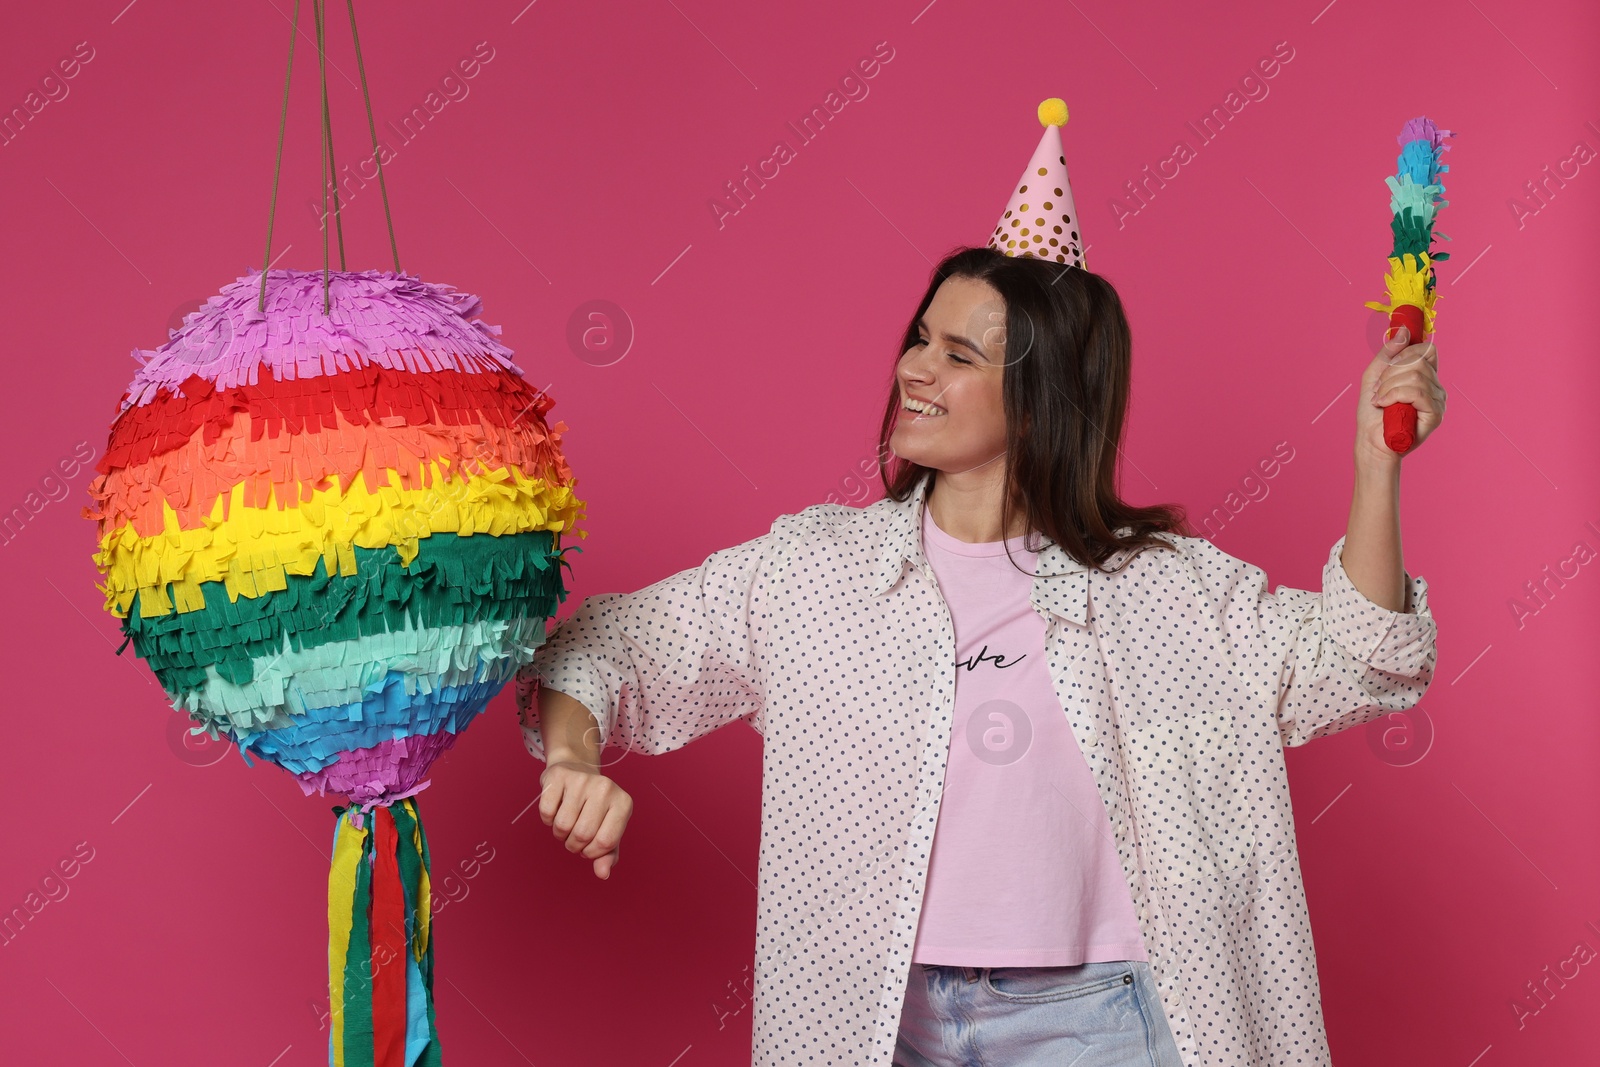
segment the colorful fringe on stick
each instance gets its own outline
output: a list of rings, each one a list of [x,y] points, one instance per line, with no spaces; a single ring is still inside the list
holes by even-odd
[[[97,521],[105,606],[196,733],[206,732],[293,773],[305,793],[342,794],[353,804],[339,819],[330,888],[331,1063],[403,1067],[439,1061],[433,1021],[427,848],[411,797],[427,786],[429,768],[544,642],[546,623],[565,598],[561,537],[583,513],[559,441],[566,424],[546,425],[552,398],[530,387],[472,296],[395,271],[330,272],[326,311],[323,271],[269,270],[263,311],[258,309],[261,273],[241,277],[195,312],[156,351],[133,353],[140,367],[120,403],[84,516]]]
[[[1402,147],[1396,163],[1396,174],[1385,179],[1391,193],[1393,247],[1386,277],[1388,302],[1367,301],[1364,306],[1390,314],[1389,330],[1406,325],[1411,343],[1419,343],[1434,332],[1435,276],[1432,263],[1449,259],[1449,253],[1430,251],[1434,238],[1449,240],[1448,235],[1432,231],[1436,210],[1449,204],[1439,196],[1445,191],[1439,176],[1451,168],[1439,162],[1442,151],[1453,147],[1442,140],[1455,134],[1441,129],[1424,116],[1406,122],[1397,139]],[[1403,453],[1414,444],[1416,412],[1410,403],[1398,402],[1384,407],[1385,440],[1393,451]]]

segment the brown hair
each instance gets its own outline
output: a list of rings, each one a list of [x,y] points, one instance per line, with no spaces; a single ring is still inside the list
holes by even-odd
[[[1120,300],[1111,284],[1095,273],[1030,256],[1012,257],[983,246],[957,248],[935,267],[926,292],[906,328],[895,362],[919,340],[917,325],[945,278],[962,277],[983,281],[1004,299],[1006,352],[1001,395],[1007,423],[1007,493],[1002,505],[1001,530],[1011,529],[1011,517],[1019,508],[1030,525],[1026,547],[1037,552],[1032,532],[1042,532],[1080,563],[1095,568],[1118,551],[1170,544],[1152,535],[1159,531],[1194,537],[1181,504],[1134,507],[1118,497],[1116,475],[1131,386],[1131,334]],[[902,407],[898,379],[893,380],[880,431],[877,466],[888,497],[904,502],[929,469],[890,452],[889,441]]]

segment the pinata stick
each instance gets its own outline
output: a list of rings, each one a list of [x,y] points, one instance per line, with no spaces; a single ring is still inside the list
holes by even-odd
[[[1388,303],[1368,302],[1364,306],[1389,313],[1388,337],[1400,326],[1406,326],[1412,345],[1430,338],[1434,330],[1435,277],[1432,262],[1449,258],[1448,252],[1431,253],[1433,238],[1450,239],[1447,235],[1432,232],[1436,209],[1449,203],[1438,196],[1445,190],[1438,176],[1450,168],[1439,163],[1440,152],[1451,147],[1442,138],[1454,136],[1453,131],[1441,130],[1426,116],[1407,121],[1397,139],[1403,147],[1397,159],[1397,173],[1385,179],[1391,191],[1393,249],[1389,258],[1390,271],[1387,277]],[[1407,452],[1415,442],[1416,410],[1409,402],[1394,402],[1384,408],[1384,439],[1397,454]]]

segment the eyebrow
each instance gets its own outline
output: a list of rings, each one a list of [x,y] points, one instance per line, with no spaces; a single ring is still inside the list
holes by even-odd
[[[971,350],[986,362],[990,362],[988,355],[982,347],[973,341],[962,336],[944,332],[941,336],[944,341],[966,347]],[[919,317],[916,324],[923,331],[931,332],[924,318]]]

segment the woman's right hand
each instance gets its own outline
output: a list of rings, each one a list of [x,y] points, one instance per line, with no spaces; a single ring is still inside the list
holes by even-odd
[[[547,765],[540,777],[541,792],[539,802],[540,817],[570,852],[579,852],[593,861],[595,876],[606,880],[619,857],[620,839],[633,809],[632,797],[591,764],[581,759],[557,759]]]

